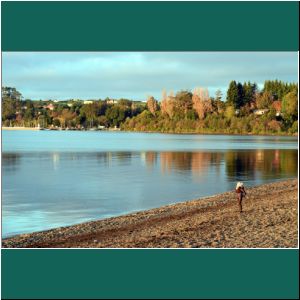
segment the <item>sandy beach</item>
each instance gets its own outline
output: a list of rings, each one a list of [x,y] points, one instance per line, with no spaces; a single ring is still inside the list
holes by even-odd
[[[244,213],[239,213],[235,192],[231,191],[213,196],[166,206],[150,210],[102,220],[83,223],[81,224],[28,234],[24,234],[2,240],[2,247],[57,248],[69,247],[74,248],[294,248],[298,247],[298,179],[292,179],[258,186],[247,189],[247,195],[243,203]]]
[[[3,130],[10,130],[14,131],[15,130],[39,130],[39,128],[37,127],[16,127],[18,126],[12,127],[7,127],[3,126],[2,129]]]

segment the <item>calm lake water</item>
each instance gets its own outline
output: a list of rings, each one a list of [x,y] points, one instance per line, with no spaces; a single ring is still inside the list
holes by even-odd
[[[243,181],[248,186],[270,182],[287,178],[297,177],[297,138],[293,137],[189,135],[112,132],[42,131],[2,131],[2,233],[3,237],[73,224],[115,216],[215,194],[234,189],[236,181]]]

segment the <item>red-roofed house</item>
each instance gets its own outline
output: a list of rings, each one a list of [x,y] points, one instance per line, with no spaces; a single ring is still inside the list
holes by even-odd
[[[54,105],[52,104],[50,104],[45,107],[50,110],[54,110]]]

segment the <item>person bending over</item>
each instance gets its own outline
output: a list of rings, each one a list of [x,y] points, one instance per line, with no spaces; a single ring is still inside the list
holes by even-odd
[[[242,213],[243,212],[242,207],[242,201],[243,199],[246,195],[246,193],[244,185],[242,182],[238,182],[236,188],[236,190],[238,202],[240,213]]]

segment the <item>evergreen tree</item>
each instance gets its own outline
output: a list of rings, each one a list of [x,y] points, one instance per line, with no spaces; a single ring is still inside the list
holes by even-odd
[[[222,99],[222,93],[220,89],[218,89],[215,93],[215,100],[217,101],[221,101]]]
[[[285,83],[281,81],[277,80],[266,80],[264,84],[263,92],[266,92],[264,91],[271,93],[274,98],[274,100],[282,100],[283,97],[289,93],[293,91],[297,91],[297,87],[298,88],[296,83]]]
[[[237,102],[235,108],[239,108],[243,106],[244,104],[244,94],[243,85],[239,82],[237,85],[238,95]]]
[[[249,104],[255,100],[255,96],[257,89],[257,85],[254,83],[253,85],[249,80],[246,84],[246,81],[243,85],[244,96],[243,103],[244,105]]]
[[[239,91],[238,86],[236,82],[237,81],[231,81],[228,88],[227,93],[226,104],[229,106],[233,106],[234,108],[238,108],[239,98]]]

